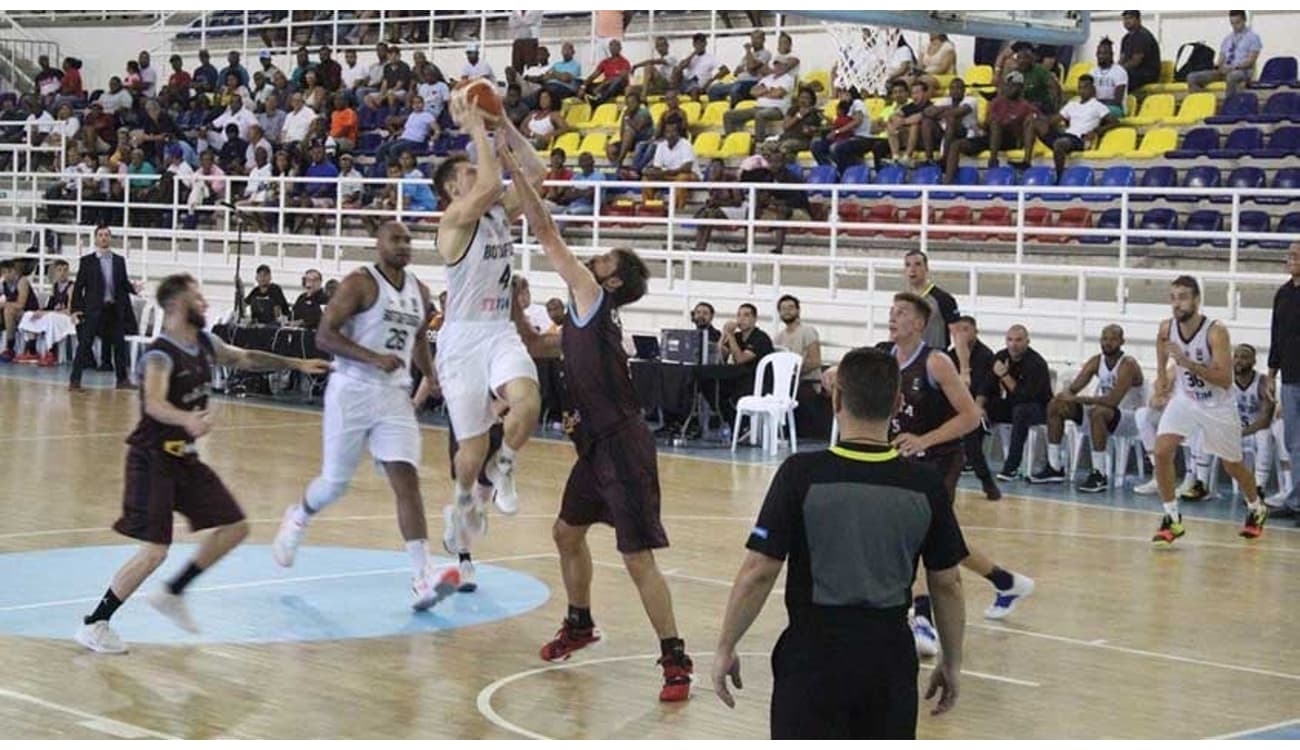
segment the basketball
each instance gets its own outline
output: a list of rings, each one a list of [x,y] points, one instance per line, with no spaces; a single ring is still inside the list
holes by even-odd
[[[476,107],[484,117],[485,122],[490,126],[494,125],[503,115],[503,103],[494,86],[491,82],[485,79],[471,79],[457,84],[452,93],[453,99],[461,99],[464,103]]]

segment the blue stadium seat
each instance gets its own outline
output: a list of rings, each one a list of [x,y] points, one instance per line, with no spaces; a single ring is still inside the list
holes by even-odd
[[[1066,169],[1061,178],[1059,185],[1063,187],[1089,187],[1094,184],[1095,174],[1092,168],[1087,166],[1074,166]],[[1079,194],[1069,194],[1061,193],[1044,196],[1045,200],[1058,201],[1073,200],[1079,198]]]
[[[1173,167],[1166,166],[1148,167],[1144,172],[1139,186],[1145,188],[1164,188],[1173,187],[1176,183],[1177,178],[1176,171]],[[1131,196],[1131,201],[1140,201],[1145,202],[1154,200],[1156,195],[1152,194],[1140,195]]]
[[[1097,185],[1108,187],[1133,187],[1136,183],[1136,173],[1133,167],[1126,165],[1109,166],[1104,170]],[[1083,200],[1091,202],[1105,202],[1118,199],[1118,194],[1084,194]]]
[[[897,165],[890,165],[882,168],[876,173],[873,184],[880,185],[897,185],[902,184],[906,181],[907,169]],[[885,193],[881,191],[864,191],[861,195],[869,198],[892,197],[898,195],[895,193]]]
[[[366,132],[360,134],[356,149],[356,152],[361,155],[373,156],[377,151],[383,140],[382,136],[377,132]]]
[[[1264,141],[1262,132],[1257,128],[1250,127],[1237,129],[1228,134],[1223,148],[1210,150],[1208,156],[1213,159],[1236,159],[1263,148]]]
[[[1121,208],[1113,208],[1102,211],[1094,227],[1101,229],[1118,229],[1121,225]],[[1078,237],[1081,243],[1094,244],[1109,244],[1118,241],[1118,235],[1091,235]],[[1129,215],[1129,227],[1135,226],[1134,215],[1130,210]]]
[[[806,181],[810,184],[819,185],[831,185],[838,182],[837,168],[834,164],[819,165],[814,166],[809,170]],[[830,190],[819,190],[811,192],[810,196],[816,196],[825,197],[830,195]]]
[[[1046,166],[1031,166],[1021,174],[1021,184],[1027,187],[1042,186],[1055,186],[1057,181],[1055,168]],[[1045,199],[1049,197],[1045,194],[1029,192],[1025,195],[1027,199]]]
[[[1259,158],[1277,159],[1300,154],[1300,126],[1284,126],[1274,131],[1270,136],[1267,147],[1254,151],[1249,155]]]
[[[1243,211],[1236,219],[1236,228],[1243,233],[1250,233],[1255,230],[1259,233],[1265,233],[1273,222],[1266,211]],[[1243,239],[1239,247],[1250,247],[1261,242],[1256,239]],[[1215,239],[1213,247],[1231,247],[1228,239]]]
[[[1222,174],[1217,166],[1201,165],[1189,169],[1184,175],[1180,187],[1185,188],[1216,188],[1222,185]],[[1204,199],[1198,195],[1185,195],[1177,194],[1166,197],[1168,201],[1189,202],[1194,202]]]
[[[863,185],[870,184],[871,180],[871,169],[865,164],[855,164],[846,169],[840,179],[841,185]],[[843,192],[841,196],[862,197],[868,197],[868,191]]]
[[[1292,212],[1285,215],[1279,222],[1274,230],[1277,233],[1300,234],[1300,212]],[[1290,241],[1280,240],[1267,240],[1260,242],[1261,247],[1277,249],[1284,249],[1290,246]]]
[[[928,165],[918,167],[912,171],[908,183],[915,185],[939,185],[942,181],[942,171],[938,166]],[[920,199],[921,192],[907,192],[905,193],[895,193],[896,197],[902,199]]]
[[[1167,232],[1178,228],[1178,215],[1173,209],[1161,208],[1147,211],[1143,216],[1137,228],[1142,230],[1151,231]],[[1156,243],[1161,237],[1129,237],[1129,243],[1135,245],[1150,245]]]
[[[953,184],[964,186],[973,186],[979,184],[980,175],[978,168],[971,166],[963,166],[958,168]],[[957,192],[935,192],[931,194],[933,198],[940,200],[964,199],[973,195],[972,193],[958,193]]]
[[[1165,156],[1169,159],[1191,159],[1208,155],[1210,151],[1219,148],[1219,132],[1213,128],[1195,128],[1188,131],[1184,136],[1181,146],[1177,149],[1166,152]]]
[[[986,186],[1009,186],[1015,184],[1015,170],[1008,166],[1000,166],[984,170],[982,184]],[[987,200],[995,197],[1005,199],[1014,199],[1014,193],[1004,192],[979,192],[968,194],[970,198],[977,200]]]
[[[1274,175],[1270,188],[1293,191],[1300,191],[1300,168],[1289,167],[1277,170]],[[1255,203],[1277,205],[1290,203],[1292,198],[1284,196],[1258,196],[1254,198]]]
[[[1268,60],[1265,64],[1256,83],[1252,84],[1250,88],[1261,88],[1266,89],[1277,88],[1284,85],[1296,86],[1298,75],[1296,57],[1275,57]]]
[[[1222,231],[1224,223],[1224,216],[1218,210],[1196,210],[1189,215],[1183,228],[1184,231],[1193,231],[1205,233]],[[1202,245],[1213,241],[1208,237],[1172,237],[1167,240],[1169,245],[1186,247]]]
[[[1256,189],[1266,187],[1266,177],[1263,169],[1256,167],[1239,167],[1232,170],[1226,182],[1226,187],[1250,189]]]
[[[1300,94],[1290,91],[1281,91],[1271,95],[1265,104],[1261,113],[1248,117],[1247,121],[1254,123],[1277,123],[1285,121],[1300,121]]]
[[[1246,121],[1259,112],[1259,100],[1257,94],[1250,92],[1241,92],[1227,98],[1220,107],[1219,113],[1206,119],[1205,123],[1209,125],[1230,124]]]

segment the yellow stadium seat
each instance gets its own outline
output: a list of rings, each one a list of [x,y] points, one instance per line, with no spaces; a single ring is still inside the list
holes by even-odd
[[[561,113],[565,120],[572,126],[576,128],[584,128],[591,118],[592,111],[590,105],[584,102],[577,103],[571,98],[566,100],[566,104]]]
[[[722,140],[721,134],[715,131],[700,133],[692,144],[698,160],[710,159],[719,157],[721,152]]]
[[[1082,75],[1090,73],[1094,66],[1094,63],[1090,61],[1081,61],[1073,64],[1068,71],[1064,85],[1064,89],[1075,93],[1078,89],[1078,83],[1079,79]]]
[[[977,109],[977,121],[980,126],[985,126],[987,122],[987,114],[989,105],[989,101],[984,97],[976,97]]]
[[[1033,151],[1033,155],[1037,157],[1051,157],[1053,154],[1052,150],[1044,143],[1040,140],[1035,140]],[[1020,162],[1024,161],[1024,149],[1009,149],[1004,152],[1005,158],[1010,162]]]
[[[968,87],[979,86],[988,86],[993,84],[993,68],[989,65],[971,65],[964,70],[962,77]]]
[[[941,74],[933,76],[936,81],[940,93],[945,95],[951,82],[956,78],[956,74]]]
[[[728,134],[722,144],[720,156],[725,159],[742,159],[751,155],[753,137],[751,133],[743,131],[739,131]]]
[[[661,102],[649,105],[649,113],[654,123],[658,124],[663,114],[667,109],[667,105]]]
[[[1125,114],[1135,114],[1138,110],[1138,101],[1136,96],[1130,93],[1125,98],[1125,103],[1124,110]]]
[[[756,107],[756,100],[751,99],[739,101],[733,109],[734,110],[743,110],[752,108]]]
[[[885,99],[877,97],[872,97],[864,100],[868,115],[874,120],[879,118],[881,112],[885,106]]]
[[[709,102],[703,111],[702,115],[698,121],[699,127],[703,128],[722,127],[724,115],[730,109],[730,105],[726,100]]]
[[[1174,81],[1175,72],[1175,61],[1171,60],[1162,60],[1159,73],[1158,82],[1163,83],[1169,83]]]
[[[1157,81],[1143,87],[1144,93],[1182,93],[1187,91],[1187,84],[1183,82],[1174,82],[1175,62],[1171,60],[1162,60],[1160,71]]]
[[[802,85],[810,87],[817,88],[815,84],[819,84],[820,88],[816,90],[819,96],[829,95],[831,88],[830,72],[826,70],[815,70],[808,73],[801,81]]]
[[[590,153],[596,159],[601,159],[605,157],[606,149],[609,137],[607,133],[601,132],[591,132],[584,136],[578,149],[578,153]]]
[[[698,101],[680,101],[679,106],[689,123],[696,123],[700,120],[701,114],[701,106]]]
[[[1165,127],[1152,129],[1145,133],[1139,147],[1124,154],[1125,158],[1132,159],[1151,159],[1163,157],[1166,152],[1177,148],[1178,138],[1178,132],[1176,128]]]
[[[1217,101],[1215,94],[1207,92],[1191,93],[1183,99],[1176,116],[1163,118],[1160,124],[1173,125],[1190,125],[1198,123],[1207,118],[1214,115],[1216,109]]]
[[[570,131],[562,135],[553,142],[552,148],[558,148],[564,150],[567,156],[572,156],[576,154],[580,148],[581,136],[579,133]]]
[[[589,121],[585,123],[584,129],[606,129],[617,130],[619,123],[619,112],[618,105],[612,102],[608,102],[598,106]]]
[[[829,122],[834,120],[837,115],[839,100],[837,99],[831,99],[826,102],[823,108],[823,117]]]
[[[1103,136],[1097,149],[1083,152],[1082,157],[1093,160],[1105,160],[1118,158],[1134,150],[1137,143],[1137,130],[1130,127],[1119,127],[1107,131]]]
[[[1172,94],[1161,93],[1148,95],[1142,102],[1140,109],[1137,115],[1122,118],[1121,123],[1125,125],[1141,126],[1146,125],[1152,125],[1174,116],[1175,112],[1175,101]]]

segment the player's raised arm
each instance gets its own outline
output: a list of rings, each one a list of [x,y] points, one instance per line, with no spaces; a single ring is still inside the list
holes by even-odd
[[[469,190],[449,205],[443,207],[445,212],[440,220],[440,240],[444,230],[470,227],[496,203],[500,200],[504,193],[504,185],[501,178],[501,166],[492,143],[488,138],[486,125],[479,110],[459,97],[453,97],[451,105],[453,109],[452,114],[463,130],[469,134],[474,145],[476,157],[474,180]],[[439,246],[440,252],[444,243],[440,242]]]

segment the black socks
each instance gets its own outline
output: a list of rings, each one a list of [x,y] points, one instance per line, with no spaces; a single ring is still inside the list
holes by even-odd
[[[594,627],[590,608],[581,608],[569,605],[566,620],[572,626],[579,629],[589,629]]]
[[[178,595],[204,570],[191,561],[183,571],[171,581],[167,585],[168,590],[174,595]]]
[[[999,567],[994,566],[993,570],[985,577],[988,580],[1000,591],[1005,591],[1010,589],[1014,586],[1014,581],[1012,575]]]
[[[123,601],[117,597],[110,587],[99,602],[95,610],[88,616],[83,619],[84,624],[88,625],[98,621],[108,621],[113,615],[118,608],[122,605]]]
[[[932,620],[931,605],[931,598],[927,595],[919,595],[914,600],[914,606],[915,616],[919,618],[923,617],[928,620]]]

